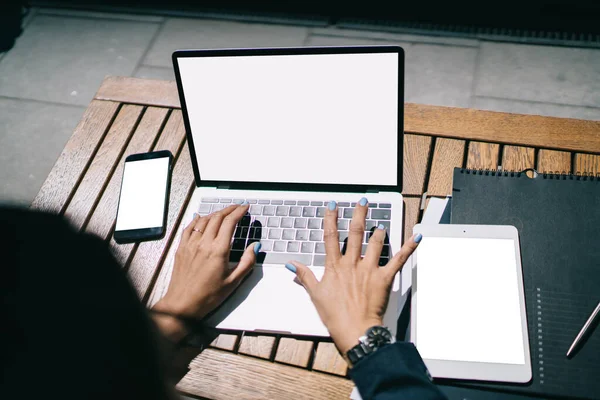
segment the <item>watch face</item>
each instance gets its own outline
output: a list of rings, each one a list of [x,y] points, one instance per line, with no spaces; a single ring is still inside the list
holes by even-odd
[[[374,326],[367,331],[367,339],[370,346],[376,349],[386,344],[391,343],[392,337],[391,333],[386,327],[380,326]]]

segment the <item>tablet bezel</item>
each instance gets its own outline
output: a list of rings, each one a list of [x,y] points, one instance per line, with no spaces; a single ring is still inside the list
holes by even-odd
[[[514,364],[456,361],[432,359],[423,359],[433,378],[461,379],[523,383],[529,382],[532,377],[530,349],[522,269],[518,231],[514,226],[468,225],[453,225],[449,224],[427,225],[417,224],[413,230],[414,234],[420,233],[425,237],[477,238],[498,239],[513,239],[517,268],[519,301],[525,360],[525,364]],[[418,248],[412,256],[411,333],[411,340],[418,349],[417,327],[418,277]]]

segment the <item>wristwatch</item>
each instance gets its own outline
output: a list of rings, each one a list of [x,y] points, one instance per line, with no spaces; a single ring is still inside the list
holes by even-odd
[[[387,327],[381,326],[373,326],[366,331],[365,335],[360,337],[358,344],[346,352],[344,357],[350,368],[351,368],[368,355],[385,346],[396,342],[395,338],[391,333]]]

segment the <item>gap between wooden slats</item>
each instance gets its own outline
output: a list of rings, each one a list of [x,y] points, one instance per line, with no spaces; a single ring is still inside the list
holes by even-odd
[[[309,400],[332,399],[348,399],[353,386],[351,380],[325,374],[317,374],[309,371],[286,365],[238,355],[213,349],[206,349],[190,363],[190,370],[177,386],[179,391],[209,398],[220,399],[305,399]],[[244,371],[244,375],[237,372]]]
[[[579,154],[575,154],[574,165],[574,169],[575,173],[586,174],[591,174],[595,176],[600,176],[600,155],[586,154],[581,154],[577,153]]]
[[[119,110],[120,104],[115,102],[93,100],[84,113],[81,120],[77,126],[47,178],[32,203],[31,207],[41,211],[56,213],[63,213],[65,207],[75,190],[104,137],[108,131]]]
[[[184,206],[192,192],[194,179],[191,162],[190,153],[184,149],[180,154],[173,170],[167,220],[167,228],[164,238],[159,240],[140,243],[127,270],[129,277],[139,296],[144,302],[149,292],[149,290],[164,258],[183,213]]]
[[[69,203],[64,214],[74,228],[79,230],[83,227],[116,166],[116,164],[142,116],[143,106],[123,105],[117,116],[86,171],[75,193]]]
[[[571,172],[571,153],[544,149],[540,149],[537,158],[537,166],[536,170],[540,173],[549,172],[563,174]]]
[[[430,174],[428,183],[427,192],[429,196],[445,196],[451,194],[453,173],[455,167],[462,167],[465,151],[465,141],[461,140],[442,138],[436,138]]]
[[[85,228],[86,232],[95,234],[105,240],[109,238],[115,223],[121,184],[125,160],[129,155],[139,153],[147,152],[151,150],[159,133],[164,125],[169,109],[157,108],[152,107],[146,110],[125,151],[118,162],[117,160],[116,168],[107,186],[102,194],[101,198]]]
[[[403,189],[402,193],[405,195],[420,195],[424,192],[425,181],[431,149],[432,137],[420,135],[404,134],[403,179]]]
[[[531,147],[511,146],[507,145],[503,147],[502,162],[502,166],[505,171],[521,171],[528,168],[535,168],[535,149]]]
[[[185,132],[181,111],[179,110],[173,110],[153,150],[169,150],[177,157],[180,148],[182,148],[184,144]],[[127,267],[132,256],[136,251],[138,245],[134,243],[130,244],[120,245],[115,242],[113,237],[111,238],[109,244],[112,252],[117,260],[122,266]],[[176,157],[175,162],[177,164],[178,160]]]

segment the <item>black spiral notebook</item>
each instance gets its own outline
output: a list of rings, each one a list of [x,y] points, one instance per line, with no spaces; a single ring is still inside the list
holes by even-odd
[[[455,224],[475,224],[514,225],[519,230],[522,259],[533,377],[528,385],[504,384],[474,384],[475,386],[527,393],[534,393],[545,398],[557,396],[573,398],[600,399],[600,328],[597,327],[577,353],[570,359],[566,359],[566,352],[579,331],[600,300],[600,177],[548,174],[540,174],[530,179],[525,173],[470,170],[456,168],[454,172],[451,208],[451,222]]]

